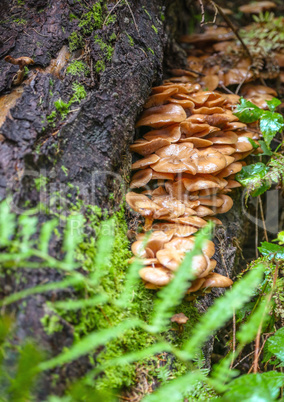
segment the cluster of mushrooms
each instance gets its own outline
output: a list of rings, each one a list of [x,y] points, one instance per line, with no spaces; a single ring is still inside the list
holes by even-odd
[[[251,153],[260,151],[254,149],[250,139],[257,143],[260,135],[252,123],[249,127],[243,123],[233,114],[232,110],[240,96],[202,90],[198,83],[179,83],[173,78],[152,89],[152,93],[145,105],[144,110],[136,126],[144,132],[143,138],[136,140],[129,149],[136,154],[136,161],[131,165],[134,172],[130,186],[131,190],[126,196],[126,201],[131,208],[145,218],[143,232],[137,234],[136,240],[132,245],[132,251],[135,256],[140,258],[144,266],[140,271],[140,275],[148,289],[158,289],[168,284],[181,264],[186,252],[193,248],[195,239],[194,234],[211,220],[218,224],[223,224],[216,216],[227,212],[233,207],[233,200],[228,194],[241,184],[234,180],[235,174],[239,172],[246,163],[242,160]],[[213,258],[215,251],[214,242],[208,241],[202,250],[202,254],[194,257],[192,269],[196,277],[186,293],[207,291],[214,287],[229,287],[232,283],[230,278],[212,272],[216,266],[216,262]]]

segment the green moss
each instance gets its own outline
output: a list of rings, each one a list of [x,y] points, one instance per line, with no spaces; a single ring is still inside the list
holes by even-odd
[[[112,49],[114,48],[103,41],[103,40],[98,37],[98,35],[95,35],[94,38],[94,43],[98,44],[100,48],[104,55],[104,58],[108,61],[110,61],[112,57],[114,49]]]
[[[60,318],[57,316],[53,314],[49,315],[50,314],[47,314],[41,318],[40,321],[43,326],[45,331],[48,335],[52,335],[53,333],[62,331],[63,327],[60,323]]]
[[[127,33],[125,34],[127,35],[130,45],[133,46],[134,46],[134,41],[132,37]]]
[[[158,29],[153,25],[151,26],[155,33],[158,34]]]
[[[71,52],[83,47],[83,38],[80,34],[76,32],[72,32],[68,39],[69,44],[69,48]]]
[[[88,66],[83,61],[73,60],[68,66],[66,71],[68,75],[69,74],[70,74],[74,76],[77,75],[81,75],[88,76],[90,72]]]
[[[98,73],[103,72],[105,69],[105,64],[103,60],[98,60],[95,65],[94,68],[97,74]]]
[[[86,91],[83,85],[78,83],[79,82],[75,82],[72,84],[72,88],[74,92],[72,99],[72,102],[79,102],[84,99],[87,95]]]

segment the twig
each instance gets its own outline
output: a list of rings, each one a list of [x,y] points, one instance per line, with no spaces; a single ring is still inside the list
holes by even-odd
[[[265,239],[268,243],[268,237],[266,227],[264,216],[263,207],[262,201],[260,196],[258,196],[260,208],[261,216],[262,219],[264,232],[265,235]]]
[[[204,25],[205,21],[205,12],[204,5],[202,1],[203,0],[199,0],[199,2],[201,10],[201,14],[202,18],[200,24],[201,26]]]
[[[235,92],[235,94],[239,94],[238,93],[244,83],[248,76],[248,74],[252,66],[249,66],[248,68],[245,76],[240,83],[237,88]]]
[[[254,355],[254,351],[251,352],[247,355],[243,357],[240,361],[235,364],[232,368],[235,369],[235,367],[236,367],[243,361],[248,357],[252,355],[253,353]]]
[[[118,0],[118,1],[114,6],[109,12],[106,17],[103,23],[103,25],[105,25],[108,19],[111,14],[120,3],[122,0]]]
[[[212,0],[209,0],[210,2],[218,11],[227,24],[232,30],[233,32],[241,43],[249,58],[252,64],[253,62],[253,58],[247,46],[244,42],[240,35],[239,35],[238,31],[234,26],[228,17],[223,11],[221,7]]]
[[[235,93],[230,90],[224,85],[219,83],[219,85],[222,89],[231,94],[234,95],[234,94]]]
[[[127,0],[125,0],[126,3],[128,7],[134,22],[135,27],[137,31],[138,35],[140,35],[139,31],[134,15],[130,6]]]
[[[43,37],[44,37],[48,38],[49,36],[48,35],[44,35],[38,32],[38,30],[37,32],[35,28],[32,28],[37,34]]]

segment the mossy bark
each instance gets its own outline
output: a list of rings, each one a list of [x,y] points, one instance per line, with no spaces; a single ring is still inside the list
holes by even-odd
[[[186,65],[185,52],[177,45],[176,38],[185,25],[189,10],[187,1],[138,0],[128,1],[129,5],[121,3],[113,10],[115,3],[100,4],[107,7],[100,20],[86,33],[80,25],[83,16],[98,2],[91,0],[87,2],[71,0],[32,0],[21,2],[5,0],[2,6],[0,33],[3,45],[0,55],[0,92],[3,96],[11,91],[13,78],[18,68],[3,61],[6,55],[32,57],[35,63],[22,87],[22,94],[10,110],[0,130],[1,137],[0,150],[0,198],[12,195],[15,207],[23,209],[25,205],[36,206],[40,200],[51,207],[51,199],[57,191],[63,199],[72,186],[79,186],[79,195],[74,191],[70,202],[76,202],[79,198],[85,205],[94,204],[114,210],[120,203],[123,195],[122,185],[130,173],[131,158],[129,146],[135,135],[135,122],[153,86],[161,83],[162,77],[172,68]],[[14,307],[19,337],[35,336],[50,355],[54,355],[73,342],[73,332],[67,322],[62,322],[63,330],[48,337],[39,321],[45,315],[45,303],[52,298],[52,294],[28,297],[25,307],[22,303]],[[217,252],[218,272],[232,275],[238,248],[232,244],[236,237],[241,245],[244,238],[244,219],[237,203],[231,215],[225,219],[225,230],[216,230],[220,245]],[[88,76],[67,74],[65,65],[59,73],[48,73],[44,70],[56,56],[74,32],[80,34],[79,38],[85,50],[76,50],[70,58],[83,60],[91,72]],[[55,392],[62,393],[68,379],[78,377],[90,367],[87,357],[55,373],[59,375]],[[16,286],[14,278],[9,278],[9,286],[4,290],[3,297],[12,290],[56,279],[50,269],[32,275],[24,272],[22,280]],[[64,119],[53,103],[61,99],[67,104],[73,96],[72,84],[75,81],[85,86],[87,97],[68,111]],[[196,304],[202,314],[221,293],[216,290]],[[51,372],[44,377],[39,396],[39,401],[53,390]],[[113,48],[111,60],[105,55],[95,36]],[[39,192],[34,180],[44,176],[48,178],[45,192]],[[209,367],[213,340],[206,345],[206,360]],[[116,21],[103,25],[104,21],[110,11],[116,15]]]

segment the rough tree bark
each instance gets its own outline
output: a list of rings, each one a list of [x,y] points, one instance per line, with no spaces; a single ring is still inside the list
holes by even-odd
[[[36,205],[40,200],[38,192],[34,186],[34,178],[42,174],[49,177],[49,191],[60,191],[63,196],[69,182],[80,187],[80,196],[86,204],[94,204],[110,208],[115,206],[108,196],[113,192],[116,205],[121,201],[121,183],[113,180],[112,172],[124,179],[129,174],[131,157],[128,150],[135,134],[135,121],[153,85],[160,83],[164,74],[171,68],[185,65],[185,52],[176,44],[175,37],[179,32],[188,10],[187,0],[169,0],[166,5],[163,0],[134,0],[119,4],[113,11],[116,15],[116,22],[96,28],[83,38],[84,54],[77,50],[69,56],[62,52],[63,57],[79,58],[83,57],[91,70],[90,77],[74,77],[85,85],[87,96],[63,121],[58,115],[54,124],[48,124],[46,117],[54,111],[54,101],[61,98],[67,103],[72,94],[71,85],[75,78],[67,73],[64,61],[61,69],[51,64],[62,48],[68,44],[68,38],[74,32],[81,32],[78,18],[70,18],[70,15],[80,16],[88,11],[95,4],[96,0],[30,0],[23,2],[3,0],[0,30],[0,91],[2,104],[8,99],[4,97],[13,90],[13,99],[9,98],[12,103],[0,129],[1,140],[0,147],[0,194],[2,199],[12,194],[15,206],[22,208],[28,199],[30,207]],[[55,355],[65,346],[71,345],[73,340],[72,329],[64,322],[61,334],[49,336],[44,332],[39,320],[44,314],[44,303],[51,298],[51,294],[29,297],[25,308],[18,304],[15,311],[19,337],[36,336],[51,355]],[[245,236],[240,207],[236,207],[226,220],[225,229],[219,230],[216,238],[220,245],[217,256],[221,273],[232,275],[237,253],[232,239],[236,237],[241,244]],[[4,57],[9,54],[14,57],[27,56],[32,57],[35,63],[30,69],[30,74],[19,89],[13,89],[12,81],[18,67],[5,62]],[[60,379],[55,392],[62,393],[67,379],[78,377],[88,369],[88,360],[84,358],[62,370],[57,369]],[[104,55],[94,36],[105,40],[113,31],[116,35],[113,54],[104,71],[98,74],[93,67]],[[25,275],[29,287],[42,282],[56,279],[56,275],[47,270]],[[39,397],[40,401],[53,390],[50,379],[47,374],[43,380]],[[207,308],[221,292],[217,291],[199,303],[201,311]],[[4,288],[3,296],[13,289],[20,290],[22,285],[16,285],[10,277],[8,287]],[[207,365],[213,345],[212,339],[206,346]],[[109,13],[116,4],[110,2],[107,6]]]

